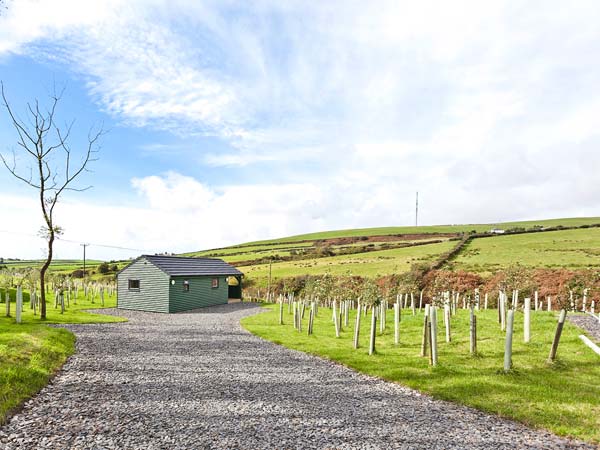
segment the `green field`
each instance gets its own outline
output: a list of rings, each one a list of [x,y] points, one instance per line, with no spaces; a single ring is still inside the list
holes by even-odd
[[[329,231],[240,244],[232,247],[187,253],[190,256],[208,256],[221,258],[233,264],[244,264],[240,268],[250,280],[263,287],[267,282],[269,265],[264,262],[273,257],[272,270],[273,279],[298,275],[349,274],[371,277],[408,271],[413,263],[431,263],[458,243],[454,240],[448,241],[447,235],[451,234],[457,237],[464,232],[488,232],[493,228],[508,230],[517,228],[530,230],[534,228],[590,226],[600,224],[600,217],[590,217],[511,222],[495,224],[444,225],[413,227],[388,227]],[[479,237],[472,239],[447,267],[487,274],[515,263],[521,263],[532,267],[565,268],[600,267],[600,228],[591,228]],[[397,248],[402,245],[414,244],[425,240],[444,240],[447,242]],[[326,252],[333,252],[335,256],[328,256]]]
[[[600,228],[581,229],[510,235],[473,239],[453,262],[453,268],[477,272],[490,272],[518,262],[524,265],[537,268],[569,268],[574,269],[600,266]]]
[[[419,246],[369,252],[357,254],[335,256],[294,261],[272,263],[272,277],[277,278],[308,274],[320,274],[329,273],[333,275],[351,275],[374,276],[403,272],[409,270],[413,263],[431,262],[441,254],[456,245],[456,241],[446,242]],[[249,266],[241,268],[247,277],[257,281],[258,285],[264,285],[268,277],[269,269],[269,264]]]
[[[442,318],[438,317],[439,364],[433,369],[426,358],[419,357],[423,317],[421,313],[413,317],[409,310],[404,310],[401,323],[401,345],[395,345],[393,338],[393,313],[389,311],[386,330],[382,336],[377,332],[376,355],[368,356],[368,320],[362,320],[359,350],[352,349],[353,325],[343,330],[340,338],[336,338],[329,308],[320,308],[312,336],[295,331],[292,325],[292,316],[285,311],[285,325],[278,325],[278,305],[269,305],[266,313],[248,317],[242,320],[243,326],[256,335],[287,347],[320,356],[340,363],[364,373],[408,386],[442,399],[464,404],[486,411],[521,421],[532,427],[546,428],[559,435],[570,436],[596,443],[600,442],[600,362],[598,356],[582,344],[578,336],[582,332],[570,323],[566,324],[558,352],[558,361],[550,367],[546,363],[556,323],[553,313],[538,312],[532,313],[532,341],[528,344],[523,343],[523,314],[516,313],[513,370],[507,374],[502,373],[503,361],[504,335],[497,322],[497,310],[478,311],[478,357],[469,355],[468,312],[461,309],[452,321],[452,343],[445,343]],[[354,312],[349,323],[354,323]],[[306,331],[306,319],[302,327]]]
[[[75,350],[75,336],[66,329],[49,327],[45,324],[91,323],[119,322],[125,319],[111,316],[88,313],[82,310],[101,307],[98,298],[92,303],[84,297],[81,291],[76,305],[72,303],[64,314],[60,314],[60,309],[54,309],[53,294],[49,295],[47,301],[47,320],[42,324],[38,315],[34,316],[29,306],[29,294],[24,292],[24,301],[23,324],[15,323],[15,290],[11,289],[11,317],[5,317],[5,302],[0,302],[0,425],[5,421],[10,410],[16,407],[47,384],[49,379]],[[105,299],[105,307],[116,307],[116,297],[107,297]],[[0,289],[3,301],[5,292]]]
[[[493,224],[438,225],[430,226],[387,227],[356,229],[339,230],[304,234],[276,239],[251,242],[243,245],[260,245],[285,242],[294,242],[308,240],[312,241],[317,240],[344,237],[352,237],[382,235],[405,234],[457,233],[470,231],[485,232],[493,228],[499,228],[506,229],[518,227],[529,228],[536,226],[550,227],[559,226],[578,226],[585,225],[600,224],[600,217],[591,217],[587,218],[568,218],[527,221],[509,222]]]

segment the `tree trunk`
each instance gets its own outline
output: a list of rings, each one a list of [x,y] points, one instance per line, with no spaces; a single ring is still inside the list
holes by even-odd
[[[40,286],[41,290],[40,301],[40,319],[45,321],[46,317],[46,296],[45,275],[47,270],[50,264],[52,256],[52,246],[49,240],[49,254],[48,258],[40,270]]]

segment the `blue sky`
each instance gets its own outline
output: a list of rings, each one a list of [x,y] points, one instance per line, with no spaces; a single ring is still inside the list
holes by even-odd
[[[329,229],[413,224],[415,190],[420,192],[422,224],[480,222],[599,214],[600,186],[593,180],[599,167],[600,53],[600,7],[595,1],[566,2],[376,2],[333,1],[329,2],[112,0],[100,2],[12,0],[0,18],[0,75],[12,106],[23,114],[25,102],[44,98],[53,84],[66,87],[59,120],[77,119],[73,145],[81,144],[89,127],[101,124],[110,131],[102,140],[100,159],[82,182],[95,188],[83,194],[67,194],[57,216],[67,239],[157,251],[187,251],[285,235]],[[3,220],[0,236],[0,257],[41,257],[43,243],[33,237],[42,223],[31,191],[0,170],[0,207]],[[9,156],[17,139],[3,111],[0,115],[0,152]],[[91,256],[120,259],[140,253],[91,246]],[[78,257],[80,246],[65,242],[58,245],[58,257]]]

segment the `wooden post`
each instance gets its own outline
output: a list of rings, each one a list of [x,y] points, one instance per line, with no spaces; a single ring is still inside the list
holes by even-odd
[[[355,322],[355,326],[353,344],[354,349],[358,349],[359,347],[360,323],[361,325],[361,313],[360,302],[357,309],[357,312]]]
[[[548,361],[552,362],[555,360],[560,339],[566,318],[567,312],[565,308],[561,309],[554,338],[552,344]]]
[[[424,317],[422,336],[421,352],[421,356],[424,357],[427,355],[428,332],[429,328],[428,321],[428,316],[429,315],[425,314]]]
[[[470,354],[474,356],[477,352],[477,347],[476,326],[476,322],[477,318],[475,314],[474,313],[473,308],[471,308],[470,317]]]
[[[400,306],[398,302],[397,301],[394,305],[394,340],[395,344],[399,344],[399,331],[400,313],[399,315]]]
[[[309,314],[309,322],[307,331],[308,335],[311,335],[313,332],[314,322],[315,310],[315,306],[313,301]]]
[[[11,317],[10,312],[10,296],[9,289],[7,289],[5,295],[6,317]]]
[[[304,304],[300,302],[296,302],[296,309],[297,307],[298,311],[296,315],[297,319],[297,328],[299,332],[302,332],[302,319],[304,308]]]
[[[22,286],[17,286],[16,295],[16,323],[20,324],[22,321],[21,317],[22,313],[23,301]]]
[[[524,299],[524,342],[529,344],[530,340],[530,321],[531,303],[531,299],[528,297]]]
[[[501,307],[502,293],[500,290],[498,294],[497,305],[498,319],[498,323],[501,324]]]
[[[369,351],[369,355],[371,355],[375,353],[375,347],[376,331],[377,313],[376,309],[377,309],[374,305],[372,308],[372,314],[371,323],[370,334]]]
[[[61,288],[59,295],[59,300],[61,308],[61,314],[64,314],[65,310],[65,307],[64,294]]]
[[[437,308],[434,307],[430,309],[430,329],[431,359],[431,364],[436,367],[437,363]]]
[[[512,364],[512,340],[513,336],[514,316],[514,309],[509,309],[507,316],[507,328],[505,345],[504,364],[504,371],[507,372],[511,370]]]

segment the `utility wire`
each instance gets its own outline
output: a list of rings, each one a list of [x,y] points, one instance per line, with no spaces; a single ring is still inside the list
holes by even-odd
[[[86,243],[87,245],[95,247],[111,248],[116,249],[133,251],[137,251],[143,253],[153,253],[146,250],[119,246],[106,244],[90,243]],[[0,233],[4,233],[20,235],[34,237],[42,239],[37,235],[28,233],[18,232],[7,230],[0,230]],[[82,242],[57,237],[56,239],[65,242],[77,244],[82,244]]]

